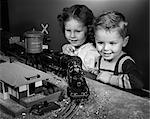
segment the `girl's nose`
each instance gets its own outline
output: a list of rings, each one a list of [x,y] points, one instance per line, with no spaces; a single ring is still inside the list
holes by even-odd
[[[75,37],[75,33],[73,32],[72,31],[70,35],[72,38]]]

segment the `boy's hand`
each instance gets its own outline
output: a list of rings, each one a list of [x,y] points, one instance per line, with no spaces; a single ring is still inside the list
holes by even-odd
[[[88,72],[91,72],[93,74],[98,75],[98,71],[99,70],[90,68],[89,67]]]
[[[71,55],[69,56],[74,56],[75,47],[70,44],[65,44],[62,48],[64,54]]]
[[[109,83],[110,81],[110,77],[111,79],[112,74],[108,72],[100,72],[97,76],[97,78],[96,79],[101,81],[105,83]]]

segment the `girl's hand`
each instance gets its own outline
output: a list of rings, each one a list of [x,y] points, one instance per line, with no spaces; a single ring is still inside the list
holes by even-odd
[[[74,56],[75,47],[70,44],[65,44],[62,48],[63,53],[71,56]]]

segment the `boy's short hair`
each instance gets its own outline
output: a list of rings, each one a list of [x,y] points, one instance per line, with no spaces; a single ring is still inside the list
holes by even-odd
[[[96,18],[94,23],[95,29],[95,30],[99,29],[103,29],[109,31],[113,29],[118,28],[118,30],[120,34],[123,38],[127,36],[127,25],[128,23],[126,21],[125,16],[121,13],[117,11],[108,11],[106,12],[105,12]]]

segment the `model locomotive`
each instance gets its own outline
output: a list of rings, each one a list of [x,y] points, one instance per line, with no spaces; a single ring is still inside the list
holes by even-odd
[[[67,80],[68,86],[67,91],[67,95],[72,99],[81,99],[86,98],[88,97],[90,93],[89,94],[89,89],[85,79],[82,67],[82,60],[77,56],[71,56],[60,53],[52,53],[54,54],[50,54],[47,56],[46,63],[47,70],[54,71],[57,75],[61,75],[61,76],[66,78]]]

